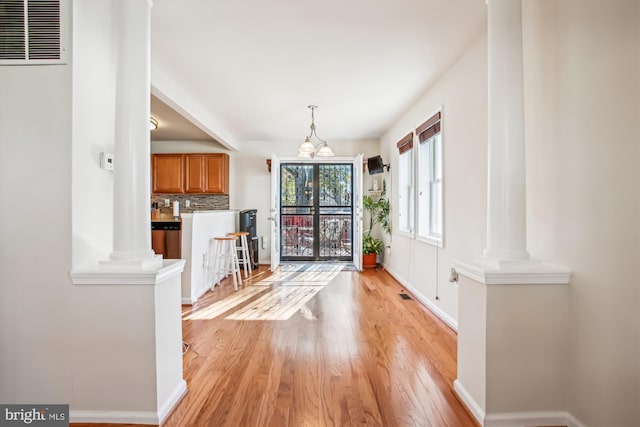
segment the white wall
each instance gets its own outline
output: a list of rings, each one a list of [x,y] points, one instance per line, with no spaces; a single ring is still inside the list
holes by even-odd
[[[121,385],[127,380],[138,381],[130,373],[133,356],[149,361],[150,369],[154,370],[153,329],[139,321],[137,327],[147,326],[152,332],[147,343],[133,342],[122,332],[130,329],[132,319],[114,313],[128,312],[133,317],[141,312],[130,304],[136,299],[136,289],[106,286],[82,287],[71,285],[70,269],[105,258],[111,250],[112,208],[112,176],[98,167],[99,152],[113,147],[113,64],[111,14],[112,1],[73,2],[73,65],[0,67],[0,379],[0,401],[7,403],[70,403],[75,410],[113,409],[112,402],[125,403],[133,409],[156,409],[157,401],[154,394],[143,395]],[[152,371],[146,383],[155,386],[155,377]],[[109,361],[109,370],[104,369],[104,359]]]
[[[533,257],[571,266],[573,274],[569,290],[569,371],[566,378],[558,377],[558,388],[567,387],[566,409],[588,426],[632,426],[640,419],[640,357],[639,276],[636,266],[640,260],[639,209],[640,71],[640,14],[638,2],[624,1],[541,1],[523,2],[527,164],[527,217],[529,249]],[[445,277],[451,258],[470,259],[481,254],[485,246],[486,220],[486,37],[480,37],[424,96],[381,138],[381,154],[397,163],[395,143],[439,106],[443,104],[445,161],[445,248],[438,253],[439,302],[435,300],[435,249],[394,233],[391,252],[386,259],[387,268],[446,314],[456,319],[457,292],[448,285]],[[392,210],[397,212],[396,200],[392,197]],[[397,170],[392,169],[393,179],[397,183]]]
[[[113,173],[99,168],[100,152],[114,152],[115,77],[115,57],[118,41],[112,34],[116,25],[112,22],[112,2],[108,0],[98,0],[90,2],[75,1],[73,27],[73,119],[72,127],[73,137],[72,187],[73,231],[73,267],[81,267],[107,258],[112,249],[113,241]],[[118,159],[113,160],[117,168]]]
[[[69,296],[71,289],[68,273],[71,266],[71,67],[67,65],[49,66],[0,66],[0,379],[0,401],[4,403],[47,402],[69,402],[71,394],[68,323]]]
[[[534,257],[551,260],[571,266],[573,272],[569,290],[569,411],[587,426],[637,426],[640,419],[640,307],[638,262],[640,258],[639,206],[640,76],[640,3],[632,1],[542,1],[524,2],[525,103],[526,121],[529,249]]]
[[[213,281],[219,278],[208,272],[208,266],[215,247],[211,243],[211,238],[223,236],[230,232],[236,231],[236,225],[238,221],[238,211],[222,210],[208,213],[182,214],[182,258],[186,260],[185,268],[182,274],[182,304],[192,304],[210,288]]]
[[[403,114],[381,139],[381,151],[384,159],[391,159],[392,189],[392,210],[393,232],[390,251],[385,257],[385,267],[398,279],[418,292],[434,309],[438,310],[456,326],[458,313],[458,288],[448,283],[448,274],[453,259],[470,259],[481,255],[485,247],[486,231],[487,104],[487,60],[486,35],[480,35],[436,83],[428,89],[408,111]],[[397,200],[398,166],[398,153],[396,143],[428,118],[439,106],[443,106],[444,188],[444,248],[440,249],[398,234]]]

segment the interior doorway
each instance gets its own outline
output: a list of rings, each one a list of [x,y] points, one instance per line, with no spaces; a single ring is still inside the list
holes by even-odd
[[[280,163],[280,260],[285,261],[326,261],[330,260],[353,261],[354,257],[353,247],[354,235],[353,229],[354,217],[354,176],[353,163]]]

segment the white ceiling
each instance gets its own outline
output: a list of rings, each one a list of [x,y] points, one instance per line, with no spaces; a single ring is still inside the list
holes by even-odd
[[[300,141],[308,134],[310,122],[309,104],[317,104],[316,123],[318,136],[327,140],[379,138],[402,112],[408,109],[486,27],[486,6],[484,0],[422,0],[406,1],[384,0],[283,0],[277,1],[259,0],[154,0],[152,11],[152,68],[162,71],[195,104],[204,110],[227,133],[237,140],[287,140]]]
[[[212,141],[211,136],[206,133],[155,96],[151,95],[151,116],[158,121],[158,128],[150,133],[153,141],[177,141],[181,140],[196,141]]]

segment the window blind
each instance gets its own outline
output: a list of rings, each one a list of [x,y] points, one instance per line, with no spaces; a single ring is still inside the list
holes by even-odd
[[[399,151],[400,154],[402,154],[407,151],[408,151],[413,148],[413,132],[410,132],[397,143],[397,147]]]
[[[431,117],[416,129],[420,143],[424,142],[440,132],[441,128],[441,112],[438,112]]]

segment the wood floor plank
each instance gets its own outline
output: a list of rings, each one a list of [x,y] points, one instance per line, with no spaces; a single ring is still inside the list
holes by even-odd
[[[184,376],[188,385],[188,392],[164,423],[162,427],[221,426],[245,427],[352,426],[409,427],[474,427],[478,425],[453,392],[453,382],[456,377],[456,334],[416,300],[402,300],[397,294],[407,291],[383,270],[367,270],[362,273],[324,266],[308,269],[303,266],[296,266],[273,275],[261,268],[235,292],[228,280],[205,294],[193,307],[183,307],[183,338],[191,347],[184,356]],[[75,423],[76,427],[110,425]]]

